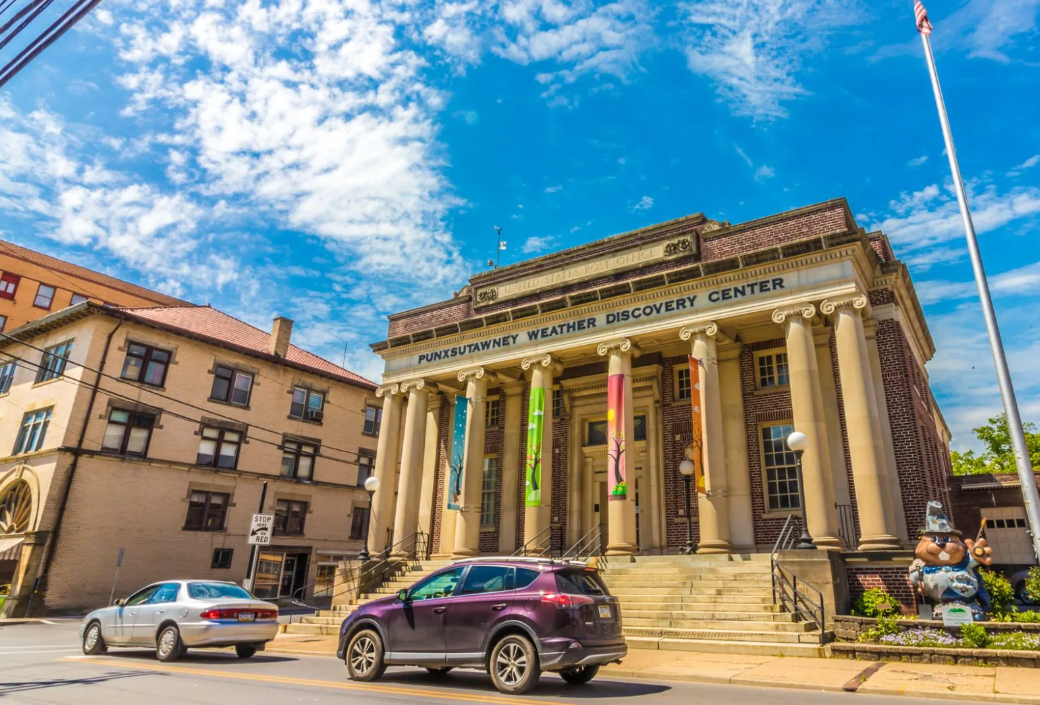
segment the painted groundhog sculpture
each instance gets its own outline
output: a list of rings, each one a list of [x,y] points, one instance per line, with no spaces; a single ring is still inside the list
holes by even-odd
[[[933,617],[940,620],[945,609],[955,606],[969,608],[975,621],[987,620],[986,613],[990,606],[990,600],[979,571],[979,566],[989,566],[993,563],[992,552],[983,537],[975,541],[961,538],[961,533],[952,527],[940,502],[930,501],[927,506],[925,525],[915,552],[916,558],[910,567],[909,578],[920,595],[931,600],[934,604]]]

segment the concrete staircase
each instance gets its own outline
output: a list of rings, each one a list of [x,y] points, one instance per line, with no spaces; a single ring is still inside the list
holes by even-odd
[[[770,560],[767,554],[742,555],[642,556],[631,562],[615,558],[601,565],[602,575],[612,594],[618,598],[622,606],[623,632],[630,648],[675,650],[772,656],[824,656],[824,650],[819,645],[819,632],[814,624],[796,620],[794,615],[780,611],[772,602]]]
[[[337,605],[328,610],[318,611],[315,615],[301,617],[297,622],[281,626],[282,633],[308,635],[338,635],[340,626],[344,618],[362,604],[394,594],[400,590],[409,587],[431,573],[449,564],[451,561],[425,561],[420,563],[402,567],[388,580],[371,591],[360,595],[358,599],[351,600],[349,604]]]

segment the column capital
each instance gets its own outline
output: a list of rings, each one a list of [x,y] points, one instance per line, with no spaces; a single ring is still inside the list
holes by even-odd
[[[381,398],[385,396],[393,396],[402,392],[400,383],[392,383],[383,385],[377,387],[375,394],[377,398]]]
[[[869,315],[869,302],[866,296],[861,294],[855,294],[847,296],[831,298],[826,300],[821,303],[820,308],[821,312],[826,315],[831,315],[840,310],[846,309],[856,312],[863,312]]]
[[[638,346],[628,338],[621,338],[615,340],[609,341],[599,344],[597,351],[598,355],[602,356],[607,355],[615,350],[621,353],[629,353],[634,357],[638,357],[641,352]]]
[[[700,321],[685,326],[680,330],[679,337],[684,341],[688,341],[694,337],[702,337],[715,338],[719,333],[719,326],[713,321]]]
[[[812,303],[804,302],[785,307],[780,308],[774,311],[772,315],[772,319],[776,324],[781,324],[801,318],[806,319],[812,319],[816,312],[816,308]]]
[[[424,390],[431,391],[437,391],[437,384],[423,378],[408,380],[400,383],[400,389],[401,393],[406,393],[412,391],[420,391]]]
[[[533,366],[541,366],[549,369],[555,374],[561,373],[563,369],[563,365],[555,358],[551,354],[547,354],[526,358],[522,360],[521,365],[522,370],[526,371],[530,370]]]
[[[499,378],[496,374],[488,370],[484,366],[462,370],[457,373],[457,379],[461,382],[466,382],[470,380],[485,380],[488,382],[497,382]]]

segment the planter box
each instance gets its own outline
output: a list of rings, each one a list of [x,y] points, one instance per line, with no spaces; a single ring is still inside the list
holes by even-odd
[[[886,661],[956,665],[987,666],[1002,666],[1036,668],[1040,666],[1040,652],[987,649],[975,649],[895,646],[863,643],[838,643],[830,644],[831,657],[872,661]]]
[[[860,636],[868,632],[876,623],[877,619],[844,615],[839,615],[834,617],[834,630],[836,639],[843,642],[857,642]],[[996,635],[1002,633],[1019,631],[1027,633],[1040,632],[1040,623],[1016,623],[994,622],[977,622],[985,628],[989,634]],[[960,628],[944,627],[941,620],[913,620],[901,619],[896,622],[901,630],[905,631],[919,628],[931,628],[943,630],[955,636],[959,636]]]

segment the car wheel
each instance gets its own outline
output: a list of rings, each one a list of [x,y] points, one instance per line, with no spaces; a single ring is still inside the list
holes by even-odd
[[[98,622],[92,622],[87,628],[84,634],[82,646],[83,653],[86,655],[93,655],[102,654],[107,652],[107,647],[104,641],[100,625]]]
[[[349,676],[351,680],[364,682],[378,680],[385,672],[384,651],[381,639],[375,631],[368,629],[360,631],[352,637],[346,651],[345,662],[348,668]]]
[[[540,676],[540,667],[534,646],[528,638],[520,635],[509,635],[497,643],[492,651],[489,663],[490,674],[495,687],[501,692],[507,694],[522,694],[534,687]]]
[[[249,659],[257,653],[257,646],[240,644],[235,646],[235,651],[239,659]]]
[[[560,676],[569,684],[574,685],[581,685],[586,684],[592,680],[597,674],[599,669],[599,665],[592,665],[588,666],[581,666],[576,668],[565,670],[560,672]]]
[[[436,668],[430,667],[426,667],[426,669],[430,675],[437,676],[444,676],[454,669],[451,667],[442,667]]]
[[[180,637],[178,627],[171,625],[161,630],[157,639],[156,646],[156,656],[159,661],[166,662],[171,662],[177,660],[182,654],[183,646]]]

